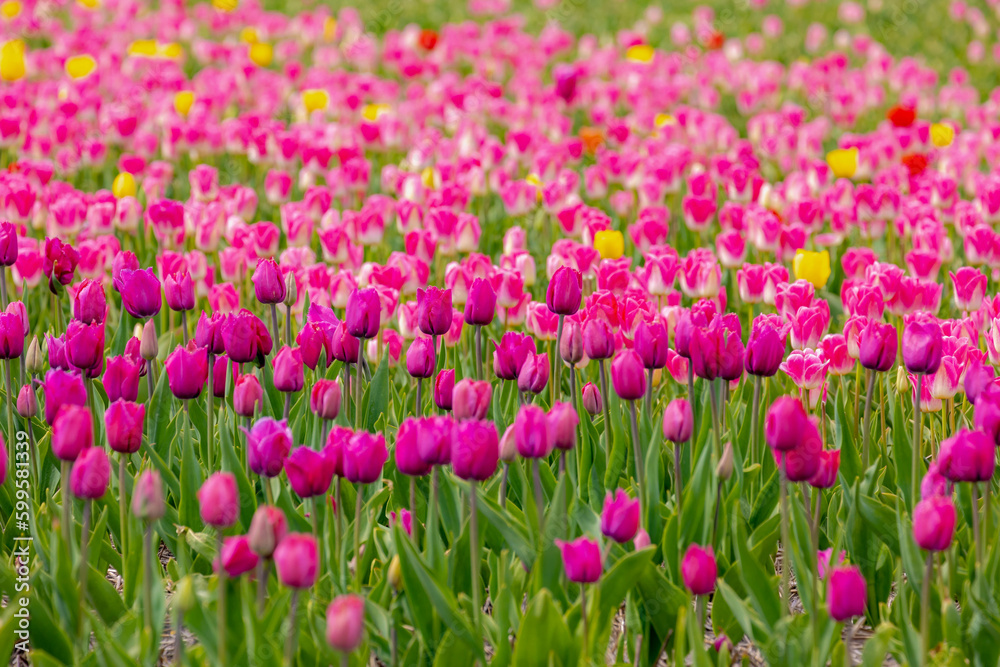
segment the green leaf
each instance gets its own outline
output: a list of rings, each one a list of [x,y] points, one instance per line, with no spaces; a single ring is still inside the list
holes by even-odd
[[[387,355],[384,355],[366,390],[367,401],[365,401],[364,424],[367,431],[374,432],[378,418],[387,412],[389,390]]]
[[[567,667],[575,663],[571,661],[575,643],[563,618],[556,606],[549,591],[543,589],[533,597],[529,604],[521,623],[514,649],[512,663],[520,667],[548,667],[553,663]]]
[[[202,472],[199,460],[195,453],[191,437],[191,426],[186,423],[186,419],[182,414],[181,419],[183,424],[180,436],[182,442],[183,454],[181,462],[181,490],[179,506],[179,520],[184,526],[195,527],[201,525],[197,494],[202,484]]]

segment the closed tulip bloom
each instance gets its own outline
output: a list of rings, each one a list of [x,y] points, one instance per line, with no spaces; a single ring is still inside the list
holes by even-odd
[[[897,356],[898,344],[896,328],[890,324],[871,321],[862,331],[859,344],[859,361],[864,368],[880,372],[887,372],[895,362]]]
[[[634,340],[634,349],[642,360],[643,366],[647,369],[659,369],[665,366],[668,358],[669,344],[667,328],[661,321],[655,321],[649,324],[642,320],[636,329]]]
[[[136,363],[123,356],[107,358],[103,381],[103,385],[109,401],[113,402],[122,399],[129,401],[136,401],[138,396],[138,385],[143,367],[141,363]]]
[[[452,302],[452,293],[450,289],[442,289],[432,286],[425,289],[417,289],[417,319],[420,330],[428,336],[438,336],[446,334],[450,330],[454,313]]]
[[[547,353],[540,354],[530,354],[526,357],[525,362],[522,366],[517,379],[518,388],[522,391],[536,394],[543,391],[549,380],[550,367]]]
[[[106,298],[103,285],[99,282],[91,279],[84,279],[76,290],[73,301],[73,317],[86,324],[106,320],[107,308]]]
[[[514,431],[518,452],[523,458],[544,458],[550,454],[554,446],[549,437],[547,421],[547,416],[543,409],[534,405],[525,405],[519,411],[514,422]]]
[[[432,466],[423,460],[420,455],[419,442],[421,435],[421,419],[410,417],[405,419],[400,423],[397,433],[394,454],[396,465],[402,474],[413,477],[419,477],[424,476],[430,472]]]
[[[941,442],[937,458],[941,475],[953,482],[979,482],[992,479],[995,467],[995,452],[996,446],[993,439],[981,431],[974,431],[961,428],[957,433]]]
[[[206,348],[209,354],[219,354],[225,351],[225,342],[223,334],[223,328],[227,318],[226,316],[219,313],[214,313],[211,315],[202,312],[197,323],[194,340],[198,346]]]
[[[494,374],[501,380],[516,380],[523,365],[528,356],[535,354],[536,350],[535,340],[530,336],[519,332],[506,332],[501,338],[500,342],[495,345],[494,356]]]
[[[358,339],[370,339],[376,336],[380,327],[381,305],[378,293],[374,288],[357,289],[352,292],[347,301],[345,322],[346,332]]]
[[[265,325],[256,315],[245,309],[228,314],[222,327],[222,334],[225,352],[234,363],[247,363],[257,360],[258,355],[267,356],[271,351],[273,344],[269,333]]]
[[[432,338],[420,337],[412,341],[406,353],[406,364],[407,370],[411,377],[424,379],[432,377],[436,366],[436,358],[434,345]]]
[[[599,388],[593,382],[587,382],[582,389],[582,402],[585,410],[591,415],[597,415],[601,413],[603,409],[603,400]]]
[[[45,380],[42,384],[45,402],[45,418],[47,423],[53,425],[61,407],[65,405],[87,406],[87,391],[82,379],[78,374],[62,370],[55,369],[49,371],[46,375]]]
[[[0,222],[0,266],[12,266],[17,262],[18,256],[18,235],[16,226],[12,223],[8,221]]]
[[[260,303],[268,305],[282,303],[286,295],[286,285],[280,269],[274,259],[269,258],[258,261],[257,265],[252,278],[256,298]]]
[[[766,443],[773,449],[779,451],[788,451],[798,446],[805,425],[809,420],[801,403],[798,398],[791,396],[782,396],[775,400],[767,412],[764,429]]]
[[[31,385],[25,384],[21,388],[18,394],[16,404],[16,411],[22,418],[29,419],[34,418],[38,413],[38,409],[37,398]]]
[[[240,504],[235,476],[231,473],[225,472],[217,472],[208,477],[199,490],[197,495],[200,507],[200,516],[205,524],[219,528],[225,528],[234,524],[239,516]]]
[[[270,558],[277,547],[286,536],[288,532],[287,519],[283,511],[276,507],[268,505],[260,505],[254,513],[247,536],[250,548],[261,557]]]
[[[582,277],[580,272],[571,267],[563,266],[556,270],[547,286],[546,295],[546,305],[550,311],[559,315],[568,316],[574,315],[581,308],[582,290]]]
[[[782,469],[790,482],[807,482],[820,472],[823,444],[819,428],[813,420],[808,419],[802,424],[799,436],[799,444],[791,450],[773,450],[777,466]]]
[[[754,322],[746,347],[744,365],[747,373],[760,377],[771,377],[776,374],[783,359],[785,351],[785,342],[779,333],[774,327],[762,322],[759,326]]]
[[[451,460],[453,428],[453,422],[451,418],[442,416],[433,416],[419,419],[417,423],[419,427],[417,444],[419,456],[427,465],[447,465]]]
[[[381,477],[383,467],[388,458],[385,440],[382,434],[373,434],[366,432],[354,433],[343,449],[344,476],[349,482],[356,483],[369,484],[378,481]]]
[[[601,550],[597,542],[586,537],[581,537],[569,543],[558,539],[554,541],[560,549],[566,574],[569,581],[580,584],[594,583],[599,580],[603,570]]]
[[[703,547],[692,543],[685,552],[681,565],[681,573],[684,584],[693,595],[706,595],[714,592],[717,576],[717,567],[714,552],[711,546]]]
[[[628,542],[636,536],[640,522],[640,507],[638,499],[631,499],[622,489],[618,489],[613,496],[610,492],[606,495],[601,516],[601,532],[605,537],[621,544]]]
[[[180,312],[193,310],[195,306],[195,297],[194,284],[189,271],[177,271],[165,277],[163,287],[168,307],[174,311]]]
[[[920,547],[929,551],[944,551],[951,545],[956,521],[956,509],[950,496],[932,496],[920,501],[915,507],[913,513],[913,528],[915,541]]]
[[[466,378],[455,384],[451,404],[454,418],[458,420],[473,419],[485,419],[489,412],[492,398],[492,387],[488,381],[478,381]]]
[[[450,411],[453,407],[453,395],[455,384],[455,369],[444,369],[438,373],[435,379],[433,395],[435,404],[440,410]]]
[[[162,303],[160,282],[152,268],[133,270],[123,270],[115,281],[116,289],[121,293],[123,306],[130,315],[139,319],[144,319],[154,316],[159,313]]]
[[[969,401],[975,405],[980,394],[989,387],[995,384],[995,371],[991,365],[976,360],[970,362],[966,370],[964,378],[964,392]]]
[[[153,361],[157,359],[159,354],[158,341],[156,333],[155,322],[153,318],[149,318],[143,326],[139,348],[139,357],[146,361]]]
[[[323,453],[306,446],[299,446],[284,460],[284,469],[292,488],[298,496],[304,499],[324,495],[329,489],[334,473],[334,462]]]
[[[684,443],[690,440],[693,430],[693,412],[690,404],[686,399],[676,398],[669,403],[664,413],[662,426],[664,438],[668,441],[675,443]]]
[[[936,372],[941,362],[942,350],[942,335],[940,325],[935,321],[922,322],[912,321],[904,329],[902,342],[904,363],[908,371],[915,374],[932,374]]]
[[[51,445],[52,453],[62,461],[75,461],[83,451],[93,446],[94,438],[92,419],[89,409],[80,405],[64,404],[60,409],[52,426]]]
[[[313,322],[306,322],[297,335],[295,340],[302,354],[304,364],[314,371],[317,367],[321,355],[324,354],[327,365],[333,360],[332,349],[332,335],[335,325],[326,330],[323,326]]]
[[[835,485],[840,463],[840,450],[823,450],[820,454],[819,470],[808,480],[811,487],[818,488],[830,488]]]
[[[137,452],[141,448],[146,405],[120,399],[111,403],[105,413],[105,422],[108,444],[112,450],[120,453],[129,454]]]
[[[340,323],[334,330],[331,340],[331,350],[334,359],[344,363],[353,364],[358,362],[360,350],[360,343],[358,339],[348,333],[345,323]]]
[[[499,442],[496,427],[492,421],[482,420],[467,420],[454,423],[451,439],[451,462],[453,471],[460,479],[482,481],[489,479],[495,473],[499,460]]]
[[[155,521],[163,517],[166,509],[161,478],[158,472],[154,470],[146,470],[137,477],[134,487],[131,505],[131,510],[134,516],[145,521]]]
[[[20,317],[15,313],[4,312],[0,314],[0,359],[14,359],[20,357],[24,349],[24,328]],[[75,323],[81,326],[86,326],[79,323]]]
[[[102,497],[107,489],[111,473],[111,466],[107,455],[101,447],[88,447],[82,451],[73,464],[69,481],[70,490],[77,498],[94,500]]]
[[[94,368],[102,361],[105,338],[103,322],[98,322],[88,325],[74,319],[67,325],[65,350],[67,360],[71,367],[84,371]],[[23,338],[20,321],[14,316],[5,313],[0,315],[0,358],[14,358],[19,357],[23,348]],[[7,319],[14,317],[17,331],[9,341],[14,342],[19,342],[21,346],[15,350],[12,346],[8,348],[8,338],[5,334]],[[11,357],[2,357],[10,351]]]
[[[263,410],[263,388],[255,375],[249,373],[238,377],[235,382],[233,399],[234,409],[237,414],[244,417],[253,417],[256,410]]]
[[[470,287],[464,309],[464,319],[466,324],[484,326],[491,324],[495,316],[497,296],[495,291],[489,280],[481,278],[476,278]]]
[[[364,628],[364,600],[353,593],[339,596],[333,600],[327,608],[326,622],[326,639],[332,648],[345,654],[353,652],[360,645]]]
[[[615,391],[622,400],[637,400],[643,397],[646,391],[646,377],[642,357],[634,350],[625,350],[616,356],[611,366],[612,383]]]
[[[215,570],[224,569],[228,577],[235,578],[252,571],[258,566],[259,556],[250,548],[248,536],[242,535],[240,536],[232,536],[224,538],[221,552],[213,564]]]
[[[286,393],[301,391],[304,386],[304,366],[301,351],[297,348],[283,346],[273,360],[273,383],[276,390]]]
[[[720,326],[713,326],[707,330],[695,329],[692,335],[690,348],[691,360],[695,375],[703,379],[712,380],[719,378],[729,381],[738,379],[742,373],[744,364],[744,347],[738,335]]]
[[[46,237],[44,246],[43,273],[49,278],[49,285],[51,293],[56,293],[56,285],[66,286],[72,282],[74,273],[80,259],[79,253],[76,249],[56,238]]]
[[[956,308],[968,312],[976,311],[981,307],[988,285],[987,276],[977,267],[966,266],[949,273],[954,286],[953,297]]]
[[[615,341],[614,334],[609,324],[603,319],[594,317],[589,319],[584,323],[582,332],[584,352],[588,358],[597,360],[610,358],[614,355],[615,347]]]
[[[565,451],[571,450],[576,445],[576,429],[579,422],[579,417],[573,405],[567,402],[557,402],[548,411],[548,423],[549,437],[554,448]]]
[[[266,417],[258,420],[250,430],[242,429],[247,436],[248,458],[249,467],[256,474],[267,477],[274,477],[280,474],[283,468],[285,459],[289,455],[292,445],[292,433],[285,420],[278,421]]]
[[[582,326],[579,322],[572,320],[566,320],[563,327],[562,336],[559,342],[559,356],[566,364],[575,365],[581,362],[584,357]]]
[[[341,406],[342,396],[340,385],[336,380],[320,379],[313,384],[310,397],[310,409],[323,420],[333,420],[337,418]]]
[[[297,533],[290,533],[278,545],[273,555],[278,578],[282,584],[291,588],[303,589],[311,587],[315,582],[318,570],[318,550],[315,537],[309,534]]]
[[[835,621],[840,622],[846,621],[856,616],[864,616],[867,597],[867,589],[865,580],[859,568],[852,566],[834,567],[829,575],[827,600],[830,615]]]
[[[219,398],[226,398],[226,393],[227,375],[229,367],[232,366],[227,356],[223,354],[216,357],[211,363],[213,364],[212,389],[214,397]]]
[[[49,365],[51,369],[60,369],[66,371],[72,370],[66,358],[65,345],[65,335],[57,337],[50,335],[46,337],[46,346],[48,354]]]
[[[189,341],[188,346],[179,346],[164,360],[164,367],[168,377],[168,384],[172,393],[181,400],[198,398],[207,380],[208,368],[207,350],[200,348],[193,341]]]

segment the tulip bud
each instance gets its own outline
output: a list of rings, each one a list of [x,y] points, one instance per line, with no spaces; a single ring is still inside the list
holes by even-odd
[[[334,599],[327,608],[326,638],[331,647],[345,654],[352,652],[360,645],[364,628],[364,600],[359,596],[352,594],[345,594]]]
[[[311,391],[310,406],[313,412],[323,420],[333,420],[337,418],[341,406],[342,396],[340,385],[336,380],[319,379],[315,383]]]
[[[691,439],[693,428],[693,412],[690,404],[686,399],[678,398],[671,401],[664,412],[662,428],[665,440],[675,443],[684,443]]]
[[[623,489],[618,489],[614,495],[610,492],[606,495],[601,516],[601,532],[607,538],[623,544],[636,537],[640,522],[640,507],[638,499],[630,499]]]
[[[270,558],[287,533],[287,520],[284,512],[276,507],[267,505],[260,505],[255,512],[248,532],[249,544],[252,550],[260,556],[266,558]]]
[[[597,415],[601,413],[603,409],[603,400],[599,389],[593,382],[587,382],[582,389],[582,401],[584,409],[591,415]]]
[[[69,481],[70,491],[78,498],[94,500],[102,497],[107,489],[111,473],[110,463],[107,455],[101,447],[89,447],[79,455],[73,465]]]
[[[593,583],[599,580],[603,568],[600,548],[596,541],[583,537],[571,542],[565,542],[561,540],[555,540],[556,544],[560,549],[566,574],[569,581],[576,583]]]
[[[456,383],[453,390],[451,404],[455,420],[478,419],[485,419],[490,410],[492,395],[492,387],[488,381],[478,381],[466,378]]]
[[[455,423],[452,430],[451,462],[455,475],[466,480],[486,481],[495,472],[499,459],[499,443],[495,424],[491,421],[471,419]]]
[[[30,419],[36,416],[38,411],[37,399],[33,389],[30,385],[26,384],[21,389],[18,394],[16,407],[19,415],[23,418]]]
[[[517,455],[517,447],[513,423],[505,431],[499,443],[499,459],[505,462],[509,463],[515,460]]]
[[[149,521],[154,521],[163,517],[165,513],[165,505],[160,474],[153,470],[147,470],[137,478],[134,488],[131,507],[133,515],[142,520]]]
[[[641,399],[646,393],[646,376],[641,356],[634,350],[625,350],[616,356],[611,367],[612,382],[615,391],[621,399],[629,401]]]
[[[295,305],[298,296],[297,285],[294,273],[289,271],[284,277],[285,287],[285,296],[283,303],[287,308],[291,308]]]
[[[263,389],[259,381],[255,375],[251,374],[246,374],[238,377],[234,386],[234,409],[237,414],[244,417],[253,417],[255,409],[263,410]]]
[[[62,461],[74,461],[87,449],[92,447],[94,438],[92,420],[90,411],[84,406],[65,404],[59,410],[52,427],[51,444],[52,453]]]
[[[725,446],[716,468],[716,476],[722,481],[727,481],[731,478],[733,471],[733,450],[732,443],[727,442]]]
[[[274,552],[273,556],[278,578],[282,584],[291,588],[301,589],[310,588],[315,582],[318,570],[318,548],[316,538],[310,534],[300,533],[293,533],[286,536],[278,545]]]
[[[301,391],[304,386],[304,366],[301,349],[283,346],[273,360],[273,382],[274,388],[283,393],[292,393]]]
[[[33,336],[28,348],[26,355],[26,370],[32,374],[38,374],[44,371],[45,367],[45,360],[37,336]]]
[[[141,338],[140,351],[140,356],[147,361],[151,361],[156,359],[158,355],[158,343],[155,323],[151,317],[144,325]]]
[[[125,454],[137,453],[141,446],[146,405],[139,403],[133,403],[122,399],[118,399],[110,404],[105,413],[106,434],[109,445],[113,451]]]
[[[712,546],[702,547],[692,543],[686,551],[681,564],[681,573],[685,586],[695,595],[708,595],[714,590],[717,577],[717,567]]]
[[[942,334],[940,325],[936,321],[924,322],[911,321],[904,329],[902,345],[904,364],[907,370],[915,374],[932,374],[936,372],[941,363],[942,349]]]
[[[833,567],[829,577],[827,601],[830,615],[837,622],[846,621],[856,616],[864,616],[867,597],[867,589],[865,580],[859,569],[855,566]]]
[[[172,598],[174,604],[178,610],[185,613],[192,610],[198,602],[194,586],[192,575],[188,575],[181,578],[177,585]]]
[[[403,582],[400,558],[399,558],[398,554],[393,556],[388,568],[387,577],[390,586],[397,592],[402,591]]]
[[[562,337],[559,343],[559,350],[560,358],[568,364],[575,365],[582,361],[584,356],[582,326],[577,322],[570,320],[564,322]]]
[[[434,402],[439,409],[447,411],[451,411],[453,407],[453,395],[455,384],[455,369],[444,369],[437,374],[434,385]]]
[[[572,449],[576,443],[576,429],[579,422],[579,417],[575,409],[569,402],[556,402],[548,412],[548,422],[549,436],[555,448],[565,451]]]
[[[915,540],[920,547],[929,551],[944,551],[950,546],[955,529],[956,517],[956,510],[952,499],[948,496],[934,496],[919,501],[913,511],[913,528]]]
[[[633,542],[636,550],[641,550],[651,545],[651,541],[649,535],[644,529],[640,528],[633,539]]]
[[[412,342],[407,350],[406,357],[406,364],[408,373],[415,378],[425,379],[433,376],[434,371],[436,364],[436,358],[435,351],[432,339],[427,337],[421,337],[416,339]]]
[[[897,369],[895,384],[895,388],[898,394],[905,396],[911,393],[912,389],[908,379],[907,370],[902,366],[898,366]]]
[[[202,485],[197,494],[200,507],[201,518],[206,524],[219,528],[225,528],[235,523],[239,515],[239,497],[235,477],[232,473],[224,472],[218,472],[211,475]]]
[[[514,420],[515,435],[518,452],[523,458],[546,458],[554,446],[549,437],[546,413],[540,407],[533,405],[525,405],[520,410]]]

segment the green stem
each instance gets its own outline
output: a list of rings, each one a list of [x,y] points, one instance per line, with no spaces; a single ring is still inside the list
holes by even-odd
[[[5,359],[6,402],[7,412],[7,442],[13,442],[15,438],[13,423],[13,408],[12,379],[11,363],[9,359]]]
[[[604,358],[598,360],[602,396],[602,400],[604,416],[604,436],[606,455],[606,465],[610,469],[611,449],[610,437],[611,429],[607,376],[605,362]]]
[[[634,400],[629,401],[630,418],[636,471],[636,477],[638,488],[638,495],[640,502],[640,512],[643,513],[648,511],[645,495],[644,470],[643,454],[642,452],[637,421],[636,409]],[[646,522],[640,520],[641,525]]]
[[[475,338],[476,360],[476,379],[482,381],[483,377],[482,348],[482,325],[475,325]]]
[[[930,644],[929,629],[929,612],[930,584],[933,573],[934,553],[929,551],[926,558],[924,577],[922,584],[921,595],[920,628],[920,633],[922,646],[921,655],[921,667],[926,667],[929,661],[929,648]]]
[[[544,533],[544,500],[543,491],[540,473],[540,460],[536,458],[532,460],[533,479],[533,483],[535,500],[538,517],[539,535],[539,544],[541,544]]]
[[[973,579],[978,579],[982,560],[982,542],[980,534],[978,482],[971,483],[972,525],[974,548]]]
[[[557,400],[561,400],[561,383],[560,378],[563,361],[561,357],[561,340],[564,323],[564,315],[560,314],[558,317],[557,334],[555,344],[555,353],[553,361],[554,365],[554,386]]]
[[[480,583],[481,585],[480,568],[481,557],[478,533],[477,484],[475,479],[469,481],[470,519],[470,525],[472,592],[473,611],[476,636],[476,641],[481,642],[482,638],[481,621]]]
[[[87,646],[84,618],[84,611],[86,607],[89,551],[91,515],[92,511],[92,500],[88,498],[84,502],[82,524],[79,569],[80,596],[77,621],[79,638],[85,651]]]
[[[681,443],[674,443],[674,464],[675,486],[675,501],[677,508],[677,516],[681,517],[683,489],[681,471]]]
[[[153,635],[152,584],[153,572],[152,563],[154,556],[152,548],[152,537],[153,527],[151,522],[146,522],[143,538],[143,607],[144,619],[147,631],[151,639],[155,645],[155,639]]]
[[[71,471],[71,462],[62,459],[61,464],[61,485],[62,515],[61,519],[63,538],[69,551],[72,551],[72,498],[69,486],[69,482]]]
[[[869,458],[871,435],[871,415],[872,399],[874,387],[875,375],[874,370],[867,369],[867,384],[865,408],[864,421],[863,460],[863,469],[867,471],[870,459]]]
[[[279,333],[276,304],[270,304],[271,317],[272,321],[273,347],[275,353],[280,349],[281,343]]]
[[[362,368],[361,357],[365,346],[365,342],[362,337],[359,341],[359,355],[356,373],[355,399],[354,406],[354,425],[355,431],[360,430],[361,424],[362,379]]]
[[[912,470],[911,503],[914,507],[918,501],[919,489],[920,480],[922,476],[919,471],[919,464],[922,457],[921,446],[921,436],[920,399],[922,391],[922,386],[923,374],[917,374],[916,379],[916,389],[913,402],[914,410],[913,427],[912,450]]]
[[[781,577],[782,581],[782,594],[784,602],[789,614],[791,614],[790,587],[791,549],[790,543],[788,491],[787,487],[788,481],[783,465],[780,471],[779,491],[781,519],[782,567]]]
[[[127,487],[125,481],[126,472],[127,454],[121,453],[119,457],[119,473],[118,477],[119,489],[119,510],[120,530],[119,534],[120,540],[119,548],[123,557],[126,555],[127,534],[128,525],[127,514],[128,503],[127,492]]]
[[[217,664],[224,666],[228,664],[227,636],[227,574],[226,569],[222,565],[223,530],[220,526],[217,530],[217,551],[220,562],[218,573],[218,594],[217,615],[218,655]]]
[[[214,408],[213,404],[214,400],[214,354],[208,354],[208,384],[206,393],[207,397],[207,437],[206,450],[208,469],[210,473],[215,470],[213,461],[214,455]]]
[[[297,619],[300,593],[300,589],[295,588],[292,593],[290,610],[289,614],[290,618],[290,626],[286,643],[285,665],[290,666],[294,664],[294,659],[296,654],[298,633],[297,630]]]
[[[363,504],[362,497],[363,485],[358,485],[356,496],[356,506],[354,532],[354,547],[355,565],[356,589],[359,594],[362,592],[362,583],[363,585],[360,543],[360,534],[362,510]]]

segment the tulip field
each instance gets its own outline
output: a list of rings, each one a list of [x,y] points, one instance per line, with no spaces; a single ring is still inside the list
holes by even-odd
[[[0,657],[17,666],[571,667],[596,665],[995,666],[1000,664],[1000,489],[995,472],[1000,434],[1000,46],[999,0],[760,0],[652,5],[633,0],[375,0],[352,7],[299,0],[0,0]]]

